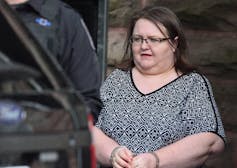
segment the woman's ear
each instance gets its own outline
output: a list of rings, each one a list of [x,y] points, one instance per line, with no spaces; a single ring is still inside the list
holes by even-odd
[[[176,36],[172,42],[173,43],[172,47],[172,51],[175,52],[176,48],[177,50],[178,42],[178,36]]]

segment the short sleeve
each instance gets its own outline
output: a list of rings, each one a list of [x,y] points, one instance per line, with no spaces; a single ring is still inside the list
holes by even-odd
[[[103,83],[100,89],[100,98],[102,102],[102,108],[99,115],[98,120],[95,125],[97,127],[103,130],[104,132],[109,132],[109,130],[104,130],[102,129],[106,129],[107,128],[102,128],[106,125],[108,127],[112,127],[114,123],[111,123],[113,122],[109,119],[113,118],[113,113],[111,112],[115,110],[109,108],[111,107],[110,105],[114,103],[113,101],[115,97],[120,93],[119,88],[118,86],[120,85],[124,78],[124,74],[121,70],[117,69],[115,69],[106,79]]]
[[[118,70],[116,68],[105,80],[102,85],[100,89],[100,98],[102,102],[102,108],[99,115],[98,120],[95,125],[96,127],[101,128],[102,128],[103,122],[105,120],[104,117],[105,115],[109,115],[105,107],[108,102],[109,104],[114,95],[114,91],[116,90],[115,83],[118,83],[116,82]]]
[[[186,134],[189,135],[195,134],[203,132],[212,132],[216,134],[221,137],[225,142],[227,140],[226,139],[223,126],[219,112],[215,101],[210,83],[204,76],[197,74],[196,75],[192,81],[192,86],[190,90],[190,92],[187,98],[185,106],[182,112],[183,121],[185,122],[186,130]]]

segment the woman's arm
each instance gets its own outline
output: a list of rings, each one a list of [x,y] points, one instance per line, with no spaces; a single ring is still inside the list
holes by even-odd
[[[110,161],[110,157],[112,150],[118,146],[119,146],[119,144],[110,138],[106,135],[98,128],[94,126],[93,127],[92,131],[93,135],[93,142],[95,146],[96,150],[96,157],[99,162],[104,165],[110,166],[111,165]]]
[[[110,159],[112,151],[113,151],[114,159],[116,156],[116,160],[113,161],[113,163],[117,165],[121,165],[123,167],[130,167],[129,164],[132,158],[132,153],[125,147],[117,148],[121,146],[120,145],[105,134],[98,128],[94,126],[93,127],[92,131],[93,135],[93,140],[96,150],[96,157],[99,163],[100,163],[107,166],[111,166],[111,161]]]
[[[196,134],[188,136],[174,143],[160,149],[155,152],[158,156],[160,161],[159,166],[159,168],[194,168],[200,166],[211,156],[217,155],[217,154],[221,153],[224,149],[224,141],[217,135],[213,133],[198,133],[200,134]]]
[[[155,168],[158,161],[159,163],[159,168],[196,168],[204,164],[205,161],[210,157],[216,155],[220,153],[224,150],[224,143],[222,139],[217,135],[213,133],[198,133],[200,134],[196,134],[188,136],[174,143],[160,149],[154,152],[158,157],[158,159],[149,153],[144,153],[139,155],[134,158],[132,164],[132,168],[136,167],[136,165],[142,166],[140,167],[146,166],[146,168]]]

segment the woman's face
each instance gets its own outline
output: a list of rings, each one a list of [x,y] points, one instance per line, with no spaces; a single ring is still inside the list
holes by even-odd
[[[159,26],[166,35],[164,36],[160,30],[159,30],[155,24],[148,20],[142,18],[137,21],[134,27],[132,39],[132,47],[133,57],[135,65],[135,67],[139,69],[140,71],[152,74],[160,73],[165,71],[173,67],[174,65],[174,58],[175,44],[172,45],[168,42],[171,42],[170,39],[166,39],[164,38],[168,38],[167,32],[165,28],[165,27],[158,23]],[[145,39],[146,40],[141,40],[141,39]]]

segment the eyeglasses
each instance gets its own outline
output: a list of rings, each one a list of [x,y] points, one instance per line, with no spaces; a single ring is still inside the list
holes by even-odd
[[[144,38],[141,36],[132,36],[130,40],[131,40],[131,44],[132,43],[135,45],[139,45],[143,44],[143,41],[147,42],[145,43],[150,45],[153,46],[154,46],[166,40],[171,39],[170,37],[165,38],[151,37]]]

